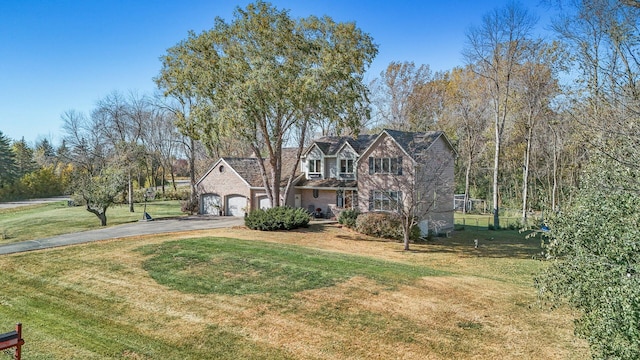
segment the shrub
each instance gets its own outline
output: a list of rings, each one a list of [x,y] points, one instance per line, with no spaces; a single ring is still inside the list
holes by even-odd
[[[360,213],[358,209],[349,209],[342,211],[339,215],[338,219],[338,223],[344,225],[349,228],[353,228],[352,229],[356,227],[356,221]]]
[[[355,230],[363,234],[387,239],[402,240],[403,238],[401,217],[399,215],[392,213],[376,213],[372,212],[370,213],[364,213],[357,217]]]
[[[181,203],[181,211],[184,213],[190,214],[192,215],[198,213],[199,209],[199,203],[197,199],[193,200],[189,200],[183,201]]]
[[[305,209],[299,208],[293,208],[285,206],[266,209],[257,209],[249,213],[245,219],[245,225],[249,228],[255,230],[267,231],[284,230],[289,230],[308,226],[310,219],[310,215]]]

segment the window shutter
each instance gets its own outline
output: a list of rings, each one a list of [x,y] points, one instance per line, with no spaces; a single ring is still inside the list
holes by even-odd
[[[369,192],[369,211],[373,211],[374,209],[373,192],[371,189]]]
[[[402,191],[398,191],[397,194],[398,211],[399,210],[404,210],[404,203],[402,195]]]
[[[369,174],[372,175],[374,171],[374,159],[373,157],[369,157],[368,159],[369,165]]]
[[[397,175],[402,175],[402,156],[399,156],[398,158],[397,171]]]

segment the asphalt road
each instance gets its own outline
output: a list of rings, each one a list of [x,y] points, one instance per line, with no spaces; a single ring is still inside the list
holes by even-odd
[[[230,227],[244,224],[244,218],[239,217],[190,216],[176,219],[164,219],[149,221],[143,221],[114,226],[100,229],[68,234],[42,239],[0,245],[0,255],[44,249],[90,242],[111,239],[133,236],[208,229]]]
[[[0,202],[0,209],[14,208],[19,207],[33,205],[38,204],[55,202],[64,201],[70,200],[70,198],[66,196],[57,197],[38,199],[33,199],[18,201],[4,202]]]

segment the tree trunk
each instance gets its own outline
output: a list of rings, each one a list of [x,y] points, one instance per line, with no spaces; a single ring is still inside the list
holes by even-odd
[[[106,208],[103,208],[101,212],[97,210],[92,208],[87,204],[86,209],[88,212],[92,213],[98,217],[101,223],[101,226],[105,226],[107,225]]]
[[[553,212],[555,213],[556,209],[557,183],[557,144],[556,140],[557,140],[556,136],[555,131],[552,131],[554,136],[553,143],[553,176],[552,197],[551,195],[552,201],[552,205],[551,207]]]
[[[493,204],[493,220],[495,229],[498,229],[500,227],[499,216],[499,207],[498,202],[499,198],[498,193],[499,188],[498,184],[499,166],[500,144],[501,143],[499,127],[498,118],[496,118],[495,131],[495,148],[494,157],[493,180],[493,192],[492,196]]]
[[[411,224],[411,220],[407,219],[410,217],[406,216],[403,222],[403,235],[404,251],[408,251],[410,250],[410,246],[409,239],[410,241]]]
[[[522,224],[524,228],[526,228],[528,219],[527,212],[528,188],[529,165],[530,163],[531,141],[533,130],[533,126],[529,126],[527,132],[526,145],[524,157],[523,176],[522,204]]]
[[[129,170],[128,173],[128,196],[129,210],[130,212],[134,212],[133,193],[133,184],[131,170]]]
[[[471,153],[469,153],[467,164],[465,172],[465,191],[464,196],[463,213],[466,214],[468,210],[469,195],[470,179],[470,171],[471,167],[472,157]]]
[[[195,141],[190,137],[190,143],[189,166],[190,181],[191,197],[191,201],[194,202],[197,200],[195,172]]]
[[[174,191],[177,191],[177,188],[175,176],[175,170],[173,166],[174,165],[170,165],[170,172],[171,180],[173,185]]]

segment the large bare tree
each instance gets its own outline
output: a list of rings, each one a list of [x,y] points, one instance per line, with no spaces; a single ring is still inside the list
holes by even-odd
[[[494,129],[493,193],[492,195],[494,226],[500,227],[499,217],[500,165],[501,149],[507,123],[513,112],[514,83],[518,67],[522,64],[530,47],[530,39],[531,33],[537,21],[529,12],[513,1],[502,8],[497,9],[485,15],[480,26],[470,28],[467,34],[468,43],[464,51],[465,58],[472,70],[490,82],[489,97],[492,105]]]

